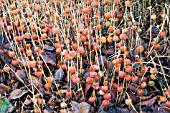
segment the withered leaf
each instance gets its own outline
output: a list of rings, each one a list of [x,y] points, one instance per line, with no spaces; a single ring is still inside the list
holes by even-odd
[[[90,111],[91,105],[89,105],[89,104],[85,102],[81,102],[79,105],[79,110],[75,113],[89,113]]]
[[[32,81],[33,84],[37,85],[41,84],[40,83],[37,77],[33,76],[32,75],[29,79],[30,83]]]
[[[158,112],[158,113],[162,113],[159,111],[163,110],[164,112],[167,111],[169,113],[170,112],[170,108],[166,107],[159,107]]]
[[[45,49],[49,51],[53,51],[55,48],[52,46],[48,46],[50,45],[45,44]]]
[[[3,93],[10,90],[11,88],[8,86],[2,83],[0,85],[0,93],[4,94]]]
[[[56,62],[54,58],[53,59],[53,54],[48,54],[44,53],[42,54],[41,55],[41,56],[44,60],[45,62],[50,64],[54,66],[56,66]]]
[[[135,92],[137,88],[137,85],[135,84],[129,84],[128,87],[129,89]]]
[[[129,92],[130,93],[128,93],[133,102],[139,102],[140,100],[140,98],[135,95],[134,94]]]
[[[74,113],[89,113],[91,108],[91,105],[87,104],[89,103],[84,102],[78,103],[74,101],[71,102],[71,103],[73,110]]]
[[[141,102],[140,105],[152,106],[155,102],[156,98],[157,100],[157,95],[156,97],[153,97],[153,98],[146,101]]]
[[[19,79],[19,82],[21,78],[22,80],[26,78],[25,70],[23,69],[19,70],[17,70],[15,75],[18,81]],[[16,76],[17,75],[19,76]]]
[[[107,50],[107,53],[111,55],[112,54],[114,54],[114,50],[115,49],[111,48]]]
[[[14,90],[10,93],[10,95],[9,99],[16,99],[21,97],[29,91],[27,90],[16,89]]]
[[[54,79],[57,80],[61,80],[64,74],[63,70],[61,69],[63,68],[59,68],[55,73],[54,75]]]
[[[3,46],[5,49],[9,49],[10,48],[10,44],[8,43]]]
[[[154,94],[153,92],[151,95],[147,96],[141,96],[141,100],[146,100],[151,98]]]
[[[99,56],[97,61],[97,58],[96,61],[97,63],[98,61],[99,65],[103,65],[104,62],[104,64],[108,62],[107,58],[104,56]]]
[[[90,76],[90,69],[88,69],[85,73],[83,77],[86,78]]]
[[[91,84],[86,84],[85,90],[85,94],[86,96],[87,92],[91,86]]]
[[[117,107],[116,108],[116,112],[121,113],[129,113],[129,110],[127,108]]]
[[[73,112],[75,112],[79,110],[79,103],[75,102],[76,101],[71,101],[71,105],[73,109]]]

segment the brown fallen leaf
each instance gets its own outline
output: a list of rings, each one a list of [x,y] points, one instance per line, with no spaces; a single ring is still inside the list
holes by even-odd
[[[159,107],[158,109],[158,113],[161,113],[161,109],[169,113],[170,113],[170,108],[166,107]]]
[[[158,96],[154,97],[153,98],[146,101],[141,102],[140,105],[145,105],[150,107],[151,106],[156,102],[154,101],[158,98],[156,97]]]
[[[108,63],[108,61],[106,57],[104,56],[99,56],[98,59],[97,59],[94,61],[99,62],[99,65],[104,65],[102,64]]]
[[[30,76],[29,81],[30,82],[32,82],[32,84],[37,85],[39,85],[41,83],[38,78],[34,76]]]
[[[139,102],[140,100],[141,99],[134,94],[130,92],[128,93],[133,102]]]
[[[147,96],[141,96],[141,100],[147,100],[151,98],[154,94],[153,92],[151,95]]]
[[[48,46],[50,45],[45,44],[45,46],[44,46],[46,50],[51,51],[53,51],[55,48],[52,46]]]
[[[92,109],[91,105],[87,104],[89,103],[84,102],[78,103],[74,101],[71,102],[71,103],[73,110],[74,113],[91,113],[93,112],[90,112],[94,110],[90,110]]]
[[[27,90],[16,89],[14,90],[10,93],[9,100],[14,99],[20,98],[21,97],[29,91]]]
[[[85,73],[83,77],[84,78],[86,78],[90,76],[90,69],[88,69]]]
[[[94,111],[90,109],[92,109],[91,105],[87,104],[89,103],[83,102],[81,103],[80,103],[78,112],[76,113],[90,113],[88,112],[93,113],[90,111]]]
[[[55,57],[54,54],[50,53],[52,54],[46,52],[46,53],[41,54],[41,56],[45,62],[50,64],[54,66],[56,66],[56,62],[54,58]]]
[[[128,87],[131,91],[135,92],[136,91],[138,86],[136,85],[138,84],[129,84]]]
[[[17,79],[18,80],[20,81],[21,78],[22,80],[26,78],[25,70],[23,69],[19,70],[17,70],[15,76]],[[17,75],[19,76],[16,76]]]
[[[8,86],[2,83],[0,85],[0,93],[2,94],[6,92],[7,91],[11,90],[12,89]]]

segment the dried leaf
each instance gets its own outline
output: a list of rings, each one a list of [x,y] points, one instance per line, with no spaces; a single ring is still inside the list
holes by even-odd
[[[73,112],[75,112],[79,110],[79,103],[75,102],[76,101],[71,101],[71,105],[73,109]]]
[[[52,46],[48,46],[50,45],[45,44],[45,49],[49,51],[54,51],[55,48]]]
[[[21,78],[22,80],[26,78],[25,70],[23,69],[19,70],[17,70],[15,75],[18,81],[19,79],[19,82]],[[19,76],[16,76],[17,75]]]
[[[89,104],[85,102],[81,102],[80,104],[74,101],[71,102],[71,103],[73,110],[74,113],[89,113],[91,108],[91,104],[90,106]]]
[[[41,55],[41,56],[44,60],[45,62],[50,64],[54,66],[56,66],[56,62],[54,58],[53,60],[53,54],[50,54],[44,53],[42,54]]]
[[[86,78],[90,76],[90,69],[88,69],[85,73],[83,77]]]
[[[12,91],[10,95],[9,99],[16,99],[21,97],[29,91],[27,90],[16,89]]]
[[[10,87],[5,85],[6,84],[1,83],[0,86],[0,93],[2,93],[2,94],[7,91],[11,89]]]
[[[11,47],[9,43],[8,43],[3,46],[5,49],[9,49]]]
[[[169,113],[170,112],[170,108],[166,107],[159,107],[158,112],[158,113],[162,113],[159,111],[163,110],[168,112]]]
[[[104,56],[100,56],[99,55],[98,60],[95,61],[99,63],[99,65],[103,65],[104,62],[104,64],[108,62],[107,58]]]
[[[39,85],[40,83],[37,77],[33,76],[30,76],[32,77],[28,80],[31,82],[35,85]]]
[[[134,94],[129,92],[130,93],[128,93],[133,102],[139,102],[140,100],[140,98],[135,95]]]
[[[107,50],[107,53],[111,55],[111,54],[115,54],[113,53],[115,52],[113,48],[111,48]]]
[[[59,68],[55,73],[54,75],[54,79],[57,80],[61,80],[64,74],[63,70],[61,69],[63,68]]]
[[[151,98],[154,94],[153,92],[151,95],[147,96],[141,96],[141,100],[147,100]]]
[[[18,60],[21,64],[26,65],[28,60],[26,58],[22,57],[20,58],[18,58]]]
[[[109,61],[108,62],[108,68],[109,72],[112,72],[113,68],[113,64]]]
[[[129,84],[128,87],[129,89],[135,92],[138,86],[135,84]]]
[[[152,99],[145,101],[141,102],[140,105],[152,106],[155,102],[155,101],[157,98],[158,97],[153,97]]]
[[[127,108],[117,107],[116,108],[116,112],[121,113],[129,113],[129,110]]]

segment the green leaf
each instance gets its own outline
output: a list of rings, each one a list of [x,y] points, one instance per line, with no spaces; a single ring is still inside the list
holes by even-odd
[[[13,107],[11,103],[9,102],[7,98],[0,98],[0,113],[4,113],[11,112],[13,109]]]

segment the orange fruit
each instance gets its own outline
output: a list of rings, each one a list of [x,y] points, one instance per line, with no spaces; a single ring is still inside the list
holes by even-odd
[[[8,66],[6,66],[3,68],[4,72],[9,72],[10,71],[10,67]]]

